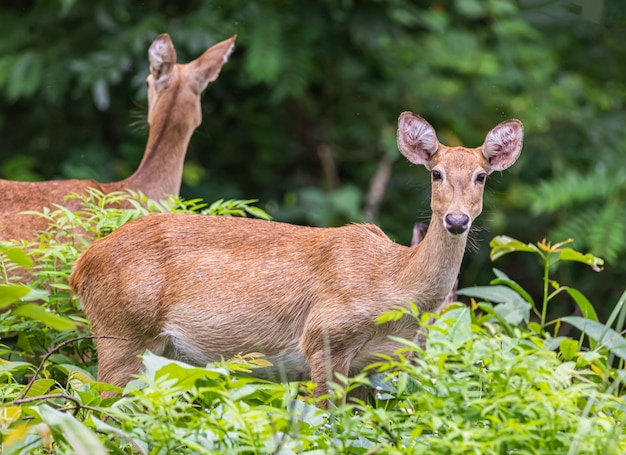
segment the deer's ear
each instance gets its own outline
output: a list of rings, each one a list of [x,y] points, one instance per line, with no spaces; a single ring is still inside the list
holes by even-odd
[[[512,119],[501,123],[495,127],[487,134],[485,142],[483,145],[482,152],[488,163],[491,171],[501,171],[511,166],[517,159],[521,153],[523,142],[523,125],[518,119]]]
[[[203,91],[209,83],[217,79],[223,66],[227,61],[234,49],[234,43],[237,35],[234,36],[215,45],[210,48],[194,61],[190,63],[190,70],[193,71],[196,83],[194,89],[199,93]]]
[[[152,76],[157,83],[167,78],[171,72],[176,62],[176,52],[170,37],[168,34],[161,34],[152,43],[148,51],[150,64],[150,71]]]
[[[423,164],[428,168],[433,155],[437,152],[439,145],[434,128],[425,120],[421,117],[411,112],[403,112],[399,117],[398,121],[397,140],[398,148],[407,159],[413,163],[418,164]]]

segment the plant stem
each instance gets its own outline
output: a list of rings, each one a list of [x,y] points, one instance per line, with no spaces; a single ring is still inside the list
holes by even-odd
[[[3,282],[6,284],[8,284],[8,276],[5,264],[3,259],[1,257],[0,259],[0,267],[2,274]]]
[[[547,308],[549,299],[548,295],[549,289],[549,275],[550,261],[551,253],[547,251],[545,255],[544,270],[543,283],[544,287],[543,292],[543,302],[541,316],[541,327],[543,331],[546,322]]]

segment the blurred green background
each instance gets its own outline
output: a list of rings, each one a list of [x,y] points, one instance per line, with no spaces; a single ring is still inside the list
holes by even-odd
[[[626,142],[624,100],[626,92],[626,2],[619,0],[427,0],[270,0],[266,1],[2,0],[0,15],[0,177],[17,180],[88,178],[110,181],[127,177],[140,162],[147,136],[145,78],[148,73],[147,49],[158,33],[171,34],[181,62],[189,61],[216,42],[237,33],[237,48],[216,82],[207,87],[203,100],[203,122],[193,137],[187,157],[181,195],[186,198],[254,198],[278,220],[311,225],[339,225],[352,221],[374,221],[399,243],[409,244],[413,222],[426,220],[429,214],[429,178],[425,169],[412,166],[398,153],[395,141],[396,120],[401,111],[410,110],[424,116],[437,130],[441,143],[478,147],[489,129],[507,118],[517,117],[525,124],[525,146],[520,160],[510,171],[490,176],[484,211],[473,237],[478,247],[467,252],[461,275],[461,286],[484,284],[492,277],[488,243],[495,234],[506,234],[526,242],[575,238],[574,247],[606,258],[607,268],[598,275],[579,265],[559,268],[559,281],[579,287],[605,316],[626,286]],[[540,296],[539,268],[519,255],[494,264]],[[373,180],[383,184],[384,192],[369,191]],[[569,312],[569,303],[564,299],[561,310]]]

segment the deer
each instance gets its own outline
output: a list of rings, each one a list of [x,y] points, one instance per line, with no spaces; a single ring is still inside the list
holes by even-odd
[[[431,174],[431,221],[423,240],[413,247],[396,244],[377,225],[353,223],[339,227],[311,227],[257,219],[169,213],[149,215],[128,223],[93,244],[75,262],[69,284],[79,298],[96,339],[98,362],[98,380],[121,387],[142,371],[141,355],[147,351],[200,366],[243,353],[261,352],[273,366],[252,371],[255,376],[291,380],[309,378],[316,386],[313,393],[319,407],[329,407],[328,383],[344,384],[341,379],[357,374],[383,354],[392,355],[401,345],[389,336],[415,340],[419,329],[416,318],[407,317],[377,325],[376,320],[382,312],[412,303],[422,312],[432,312],[442,304],[457,279],[471,225],[481,212],[483,194],[488,174],[509,168],[522,152],[523,124],[517,119],[507,120],[489,131],[482,146],[476,148],[448,147],[438,142],[434,128],[419,115],[405,111],[398,118],[397,143],[400,151],[410,162],[425,166]]]
[[[94,180],[81,180],[75,179],[34,182],[25,182],[0,179],[0,192],[2,199],[0,206],[0,240],[31,240],[36,238],[38,232],[44,230],[49,222],[43,218],[21,212],[36,211],[56,205],[64,205],[73,210],[79,210],[81,202],[77,199],[65,201],[66,196],[74,193],[85,194],[90,187],[106,194],[119,191],[131,190],[142,193],[154,200],[161,200],[170,195],[179,196],[184,160],[192,134],[202,121],[200,99],[202,93],[210,82],[216,80],[234,48],[235,36],[218,43],[211,47],[196,59],[186,64],[177,63],[176,51],[169,34],[161,34],[152,42],[148,52],[150,72],[147,78],[149,135],[143,157],[136,171],[127,178],[117,182],[101,183]]]

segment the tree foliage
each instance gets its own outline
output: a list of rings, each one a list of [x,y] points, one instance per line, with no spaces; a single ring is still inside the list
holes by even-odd
[[[218,80],[209,87],[203,101],[204,120],[193,139],[185,166],[183,197],[258,199],[276,219],[301,223],[333,225],[362,220],[370,183],[378,166],[391,165],[391,176],[376,220],[394,239],[407,244],[414,220],[428,213],[427,175],[410,167],[399,155],[394,141],[398,113],[410,109],[430,120],[443,143],[479,146],[488,130],[505,118],[518,117],[525,125],[526,140],[522,158],[506,176],[491,178],[485,213],[478,221],[489,231],[526,239],[575,237],[577,247],[590,249],[608,260],[607,286],[581,285],[613,302],[620,290],[611,284],[623,271],[626,243],[622,159],[625,150],[623,73],[626,7],[620,0],[577,1],[497,0],[370,0],[358,2],[347,0],[300,1],[186,0],[115,1],[37,0],[27,3],[10,0],[0,6],[0,137],[0,175],[9,179],[96,178],[107,182],[127,176],[141,159],[145,141],[145,91],[143,81],[148,72],[147,47],[159,32],[171,33],[181,61],[189,61],[213,43],[237,33],[237,49]],[[468,256],[461,278],[467,284],[484,279],[487,259],[485,251]],[[475,236],[483,241],[491,235],[482,231]]]

